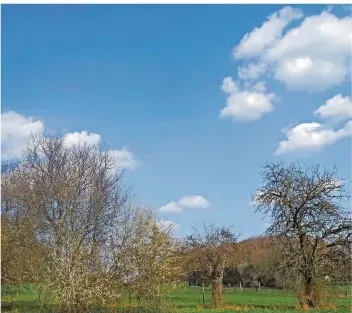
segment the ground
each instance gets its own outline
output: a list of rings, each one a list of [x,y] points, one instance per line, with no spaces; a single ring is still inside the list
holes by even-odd
[[[172,305],[172,312],[189,313],[197,312],[201,313],[222,312],[241,312],[258,313],[262,312],[283,313],[293,312],[297,311],[295,308],[297,301],[293,292],[289,291],[265,289],[259,292],[254,289],[250,289],[240,292],[239,289],[229,288],[224,288],[224,295],[225,303],[221,308],[214,310],[209,308],[210,300],[210,289],[205,289],[204,294],[202,288],[196,287],[188,287],[175,290],[170,296],[169,300]],[[30,285],[22,285],[16,288],[11,288],[8,286],[2,286],[2,310],[9,312],[41,312],[45,313],[45,309],[41,311],[39,303],[35,298],[34,293],[34,288]],[[329,308],[323,311],[312,310],[309,312],[327,312],[350,313],[352,308],[351,286],[338,286],[339,297],[337,309]],[[205,307],[203,304],[203,294],[204,298]],[[132,310],[128,309],[129,313]],[[135,308],[133,311],[137,312]]]

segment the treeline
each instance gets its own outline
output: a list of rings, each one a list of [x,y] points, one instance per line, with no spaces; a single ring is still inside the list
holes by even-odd
[[[250,251],[245,258],[244,263],[232,268],[225,268],[222,283],[224,287],[245,288],[255,288],[278,289],[290,289],[294,288],[294,281],[285,276],[275,268],[278,262],[279,255],[275,255],[271,250],[270,240],[264,236],[262,237],[255,237],[244,241]],[[334,277],[338,276],[337,281],[328,276],[322,277],[327,284],[340,285],[347,284],[352,281],[352,263],[348,261],[350,256],[346,254],[346,259],[345,266],[335,269],[341,273]],[[189,286],[209,287],[210,283],[206,276],[201,271],[197,270],[189,274],[186,278]]]
[[[352,227],[350,213],[343,206],[348,198],[343,181],[337,175],[336,169],[329,170],[295,164],[286,165],[282,163],[267,164],[262,171],[262,187],[255,192],[252,201],[259,211],[269,217],[272,222],[264,239],[240,241],[240,234],[233,231],[231,227],[219,227],[214,224],[206,225],[181,240],[174,238],[172,232],[161,223],[150,208],[136,205],[133,200],[132,191],[124,184],[123,173],[116,167],[116,160],[107,149],[102,146],[83,144],[72,145],[66,141],[64,136],[32,136],[20,160],[4,162],[2,166],[1,221],[2,267],[1,284],[13,284],[34,283],[39,294],[48,297],[47,302],[61,312],[75,313],[88,312],[95,308],[115,308],[126,302],[135,301],[138,306],[164,311],[167,304],[167,293],[187,280],[192,284],[211,284],[211,296],[213,308],[222,303],[222,285],[255,285],[294,288],[301,306],[318,307],[329,295],[321,283],[328,279],[342,281],[351,280],[351,243]]]

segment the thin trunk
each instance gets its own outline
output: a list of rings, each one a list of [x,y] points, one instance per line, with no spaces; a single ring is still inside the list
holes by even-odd
[[[213,279],[211,283],[211,303],[213,308],[216,308],[217,302],[216,304],[217,300],[216,302],[217,298],[216,296],[217,288],[217,280],[215,279]]]

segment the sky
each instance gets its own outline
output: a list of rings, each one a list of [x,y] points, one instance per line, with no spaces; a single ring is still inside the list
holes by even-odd
[[[352,103],[351,96],[351,62],[352,20],[347,6],[305,5],[294,6],[280,5],[2,5],[2,100],[1,137],[2,159],[19,156],[31,133],[60,132],[70,144],[83,142],[107,144],[121,168],[125,169],[125,182],[133,187],[137,203],[152,207],[165,224],[174,225],[176,236],[183,236],[204,222],[233,227],[244,238],[261,235],[269,221],[256,212],[250,200],[261,185],[260,170],[265,163],[278,161],[317,164],[330,168],[335,164],[342,179],[349,179],[351,172]]]

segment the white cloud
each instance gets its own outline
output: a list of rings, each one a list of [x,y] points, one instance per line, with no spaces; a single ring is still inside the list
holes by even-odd
[[[119,150],[111,150],[111,153],[114,157],[116,161],[117,167],[121,168],[132,169],[136,168],[137,164],[137,162],[135,158],[133,153],[128,150],[127,148],[123,147]]]
[[[347,122],[344,127],[337,130],[330,129],[319,123],[314,122],[310,123],[303,123],[296,126],[290,129],[284,130],[287,136],[287,140],[281,141],[275,153],[276,155],[294,151],[313,150],[318,150],[322,148],[327,145],[331,144],[345,137],[351,136],[352,132],[352,120]]]
[[[352,39],[352,17],[348,16],[342,17],[335,16],[330,9],[324,11],[319,14],[305,17],[304,20],[301,10],[287,6],[269,16],[268,20],[245,35],[240,42],[233,50],[234,57],[244,62],[238,68],[238,79],[236,83],[230,76],[224,79],[221,88],[226,94],[226,106],[220,111],[220,118],[230,117],[234,120],[255,120],[261,118],[264,114],[274,110],[273,102],[279,98],[273,93],[267,92],[263,78],[272,78],[284,84],[289,91],[300,90],[311,92],[318,92],[343,83],[348,76]],[[286,134],[292,139],[281,142],[281,147],[304,146],[321,146],[337,140],[345,133],[317,123],[304,123],[289,130]],[[351,98],[336,95],[317,110],[314,115],[324,118],[346,119],[352,117]],[[303,137],[309,140],[305,143],[298,143]],[[281,148],[277,151],[283,151],[287,148]],[[257,81],[260,76],[262,81]],[[293,141],[297,143],[292,145]]]
[[[211,205],[204,197],[197,195],[192,195],[190,196],[185,196],[181,198],[178,202],[178,205],[188,208],[207,208],[211,206]]]
[[[169,220],[158,220],[157,223],[161,231],[169,231],[173,232],[178,230],[180,227],[181,226],[177,223]]]
[[[160,212],[167,213],[179,213],[183,211],[184,209],[189,208],[195,208],[202,209],[209,208],[212,204],[203,197],[199,195],[188,195],[190,196],[185,196],[180,199],[179,201],[175,202],[176,201],[171,202],[160,208],[159,209]]]
[[[6,158],[16,157],[20,157],[23,149],[26,147],[29,138],[31,134],[38,134],[43,133],[44,129],[44,124],[43,122],[32,117],[26,117],[20,114],[13,111],[9,111],[1,114],[1,140],[2,156]]]
[[[176,202],[171,202],[167,204],[166,205],[159,208],[159,211],[165,213],[179,213],[183,211],[183,207],[182,207]]]
[[[226,77],[223,81],[221,88],[224,92],[228,94],[226,102],[226,106],[221,110],[220,115],[221,118],[232,117],[233,119],[246,120],[255,120],[260,118],[264,114],[273,111],[273,101],[277,100],[277,97],[272,93],[266,93],[265,90],[266,90],[264,82],[260,82],[251,88],[244,90],[240,90],[237,84],[233,81],[231,77]]]
[[[292,128],[285,129],[284,134],[285,132],[288,139],[280,142],[275,154],[280,154],[298,150],[318,150],[341,139],[352,135],[352,119],[343,126],[336,130],[332,128],[333,123],[322,124],[315,122],[300,124]],[[341,94],[338,94],[326,101],[324,105],[320,106],[314,113],[318,117],[330,120],[334,118],[341,121],[344,119],[350,119],[352,116],[352,103],[351,98],[342,96]]]
[[[247,58],[256,57],[260,55],[264,49],[271,45],[280,38],[282,33],[285,28],[290,23],[294,20],[299,19],[303,16],[301,10],[295,9],[291,7],[287,6],[279,11],[274,13],[268,17],[268,21],[264,22],[260,28],[256,28],[249,33],[245,35],[237,47],[235,47],[233,53],[236,58]]]
[[[286,7],[270,16],[268,21],[244,36],[239,45],[234,48],[234,56],[239,59],[257,59],[256,64],[248,66],[247,68],[239,67],[239,77],[243,79],[256,79],[266,70],[267,76],[273,73],[273,77],[284,84],[289,90],[304,90],[313,92],[325,90],[330,87],[340,84],[347,78],[348,66],[350,58],[352,39],[352,18],[348,16],[339,18],[328,10],[316,15],[306,17],[298,26],[291,28],[285,33],[283,32],[291,22],[302,17],[302,13],[298,10]]]
[[[336,117],[342,119],[347,118],[351,118],[352,116],[352,100],[349,96],[344,97],[340,94],[338,94],[331,98],[326,101],[324,105],[320,106],[314,113],[315,115],[320,117],[323,118],[327,118]]]
[[[90,133],[86,131],[81,131],[83,132],[77,132],[67,133],[65,136],[64,142],[67,147],[70,147],[76,145],[82,145],[86,144],[91,145],[97,145],[99,144],[101,140],[101,136],[99,134],[91,133]]]

